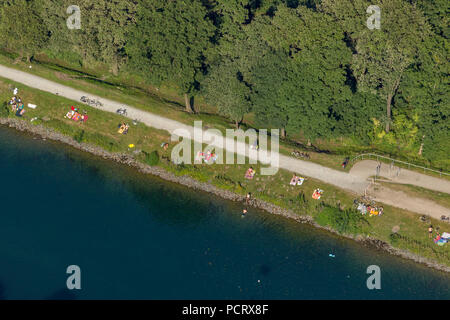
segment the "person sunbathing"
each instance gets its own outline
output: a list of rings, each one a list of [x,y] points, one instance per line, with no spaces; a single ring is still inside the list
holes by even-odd
[[[357,209],[357,210],[361,212],[361,214],[365,215],[367,211],[367,210],[366,206],[362,203],[359,203]]]
[[[314,199],[318,200],[320,199],[323,192],[323,190],[319,189],[315,189],[313,194],[312,197]]]
[[[21,116],[19,117],[24,116],[22,115],[26,112],[25,111],[23,103],[17,108],[16,116]]]
[[[256,172],[254,171],[252,167],[251,167],[246,171],[245,176],[245,178],[249,179],[253,179],[254,176]]]
[[[204,153],[200,151],[198,153],[197,152],[196,161],[200,161],[201,162],[204,157]]]
[[[435,239],[434,240],[435,243],[437,243],[441,238],[440,234],[438,233],[440,232],[438,232]]]
[[[290,185],[294,185],[294,187],[297,183],[299,178],[294,174],[292,178],[291,177]]]
[[[123,134],[124,130],[125,132],[125,127],[126,127],[125,123],[123,123],[120,125],[120,129],[119,127],[118,133]]]
[[[69,119],[72,119],[75,113],[75,111],[71,110],[72,111],[68,111],[65,116],[65,117]]]
[[[79,121],[81,117],[81,116],[78,112],[74,112],[72,119],[72,120],[77,121]]]

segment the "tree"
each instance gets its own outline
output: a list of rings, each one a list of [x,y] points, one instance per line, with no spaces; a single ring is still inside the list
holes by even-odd
[[[287,105],[289,102],[289,97],[284,94],[283,89],[287,83],[288,66],[286,56],[279,52],[267,52],[253,65],[248,78],[252,86],[252,93],[251,98],[256,119],[257,124],[261,127],[268,126],[272,126],[281,130],[281,135],[284,139],[286,135],[286,128],[289,122],[289,118],[287,110]]]
[[[207,16],[207,10],[199,0],[169,1],[156,0],[148,2],[139,2],[137,13],[137,23],[131,30],[128,36],[129,40],[125,48],[133,67],[144,75],[152,82],[156,84],[167,82],[177,85],[180,91],[185,97],[186,110],[190,113],[194,111],[190,103],[190,98],[197,88],[204,71],[204,53],[211,45],[210,39],[214,36],[215,27]]]
[[[380,95],[386,102],[386,123],[385,132],[390,132],[392,102],[399,87],[404,74],[407,68],[412,64],[417,53],[420,42],[423,41],[428,33],[428,27],[422,14],[415,7],[401,1],[395,0],[383,0],[380,4],[382,15],[381,26],[381,30],[377,30],[363,29],[361,32],[354,36],[356,40],[356,52],[352,64],[352,69],[357,81],[358,89],[364,91],[370,91]]]
[[[450,37],[449,22],[450,2],[446,0],[413,0],[413,3],[423,12],[429,23],[432,27],[433,31],[438,35],[447,39]]]
[[[216,106],[220,114],[225,116],[234,121],[237,130],[238,129],[243,120],[244,115],[250,111],[250,88],[243,80],[242,76],[233,63],[229,62],[223,62],[223,63],[213,66],[207,76],[202,83],[203,85],[203,92],[207,102]]]
[[[418,154],[430,160],[446,159],[450,153],[450,147],[448,143],[450,139],[450,96],[448,92],[449,81],[448,74],[448,44],[446,39],[436,35],[428,38],[421,45],[414,66],[410,68],[406,71],[395,101],[396,105],[406,112],[418,115],[418,125],[419,131],[417,136]]]
[[[48,31],[46,26],[39,14],[39,8],[35,1],[19,0],[4,2],[0,9],[0,46],[14,51],[19,53],[21,58],[25,56],[28,63],[32,56],[44,48],[48,39]]]
[[[85,0],[80,0],[76,2],[80,9],[81,21],[81,29],[69,29],[66,25],[66,21],[69,16],[66,11],[73,1],[67,0],[41,0],[43,10],[42,15],[48,23],[51,35],[50,40],[51,50],[64,56],[69,52],[75,52],[79,54],[83,63],[90,64],[93,62],[101,62],[106,64],[110,67],[113,74],[117,75],[120,68],[126,60],[124,50],[124,46],[127,41],[127,32],[129,27],[135,23],[136,5],[136,0],[99,0],[95,1]]]
[[[346,85],[346,66],[351,60],[351,52],[345,45],[342,29],[329,17],[302,6],[295,9],[280,5],[271,18],[267,17],[256,17],[253,24],[260,23],[254,26],[260,29],[262,37],[274,53],[267,55],[254,71],[249,81],[254,87],[255,111],[259,117],[263,116],[264,121],[278,121],[282,129],[287,129],[301,131],[306,138],[312,139],[331,135],[335,122],[333,118],[333,109],[335,105],[348,98],[351,93],[350,87]],[[255,97],[259,95],[265,98]]]

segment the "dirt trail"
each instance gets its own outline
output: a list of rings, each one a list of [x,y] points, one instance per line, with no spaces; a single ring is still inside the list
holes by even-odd
[[[437,219],[440,219],[441,215],[450,216],[450,209],[440,205],[430,200],[408,196],[407,194],[403,192],[390,189],[385,187],[377,186],[377,191],[370,191],[370,195],[375,201],[380,202],[416,213],[428,215]]]
[[[381,177],[387,178],[393,182],[403,184],[408,184],[418,186],[427,189],[433,190],[450,194],[450,180],[441,179],[406,169],[400,168],[396,166],[391,166],[385,163],[381,163],[379,175]],[[364,160],[357,163],[351,168],[350,173],[352,175],[367,179],[372,176],[376,176],[376,170],[378,162],[374,160]]]
[[[131,119],[137,119],[147,125],[155,128],[164,130],[181,137],[187,137],[199,142],[209,143],[211,141],[204,141],[202,136],[194,135],[194,127],[166,118],[111,100],[65,86],[25,72],[20,71],[0,65],[0,77],[6,78],[33,88],[52,93],[79,102],[82,96],[87,96],[92,99],[97,99],[103,103],[103,107],[97,107],[104,111],[115,113],[118,108],[127,108],[127,117]],[[315,163],[292,158],[273,152],[266,153],[264,150],[249,152],[249,146],[238,142],[236,149],[231,147],[231,140],[217,136],[213,134],[211,138],[215,141],[212,144],[218,147],[224,147],[225,150],[246,155],[253,160],[257,159],[263,163],[271,163],[281,168],[314,178],[357,194],[362,194],[368,185],[367,177],[373,175],[373,168],[363,169],[349,174],[344,172],[325,167]],[[380,201],[388,203],[397,207],[395,198],[389,197],[387,193],[386,196],[381,197]],[[405,205],[406,209],[417,212],[415,203],[410,205]],[[447,209],[434,212],[433,216],[438,217],[447,212]],[[420,213],[427,213],[424,207]],[[358,174],[358,172],[363,172],[367,170],[366,174]],[[409,203],[423,200],[417,199]]]

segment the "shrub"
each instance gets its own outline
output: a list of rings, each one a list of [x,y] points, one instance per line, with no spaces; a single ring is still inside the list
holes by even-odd
[[[8,106],[8,105],[5,101],[0,108],[0,116],[3,117],[8,117],[9,115],[9,111],[10,113]]]
[[[85,132],[86,131],[82,130],[81,131],[74,135],[73,137],[76,142],[80,143],[84,141],[85,137]]]
[[[148,165],[152,166],[156,166],[159,162],[160,158],[158,153],[155,149],[155,151],[150,152],[152,153],[143,152],[145,157],[145,161]]]
[[[361,233],[363,225],[368,223],[364,216],[363,216],[357,211],[353,209],[340,210],[339,208],[333,207],[326,205],[320,213],[315,218],[317,223],[323,226],[329,226],[336,230],[340,233],[354,234]]]
[[[83,138],[85,142],[91,143],[111,152],[114,152],[119,151],[119,147],[115,141],[111,138],[110,138],[98,133],[92,133],[86,132]]]

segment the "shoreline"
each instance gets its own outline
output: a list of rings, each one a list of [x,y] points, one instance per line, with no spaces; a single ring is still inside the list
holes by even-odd
[[[188,176],[178,176],[160,167],[153,167],[139,162],[129,155],[109,152],[99,147],[84,143],[79,143],[70,137],[40,125],[34,125],[24,120],[0,117],[0,125],[8,126],[22,132],[26,132],[47,139],[63,143],[82,151],[110,160],[133,167],[142,173],[156,176],[164,180],[180,184],[193,189],[200,190],[213,194],[227,200],[243,202],[246,197],[227,190],[221,189],[215,186],[205,182],[200,182]],[[385,251],[390,254],[414,261],[433,269],[450,273],[450,267],[401,249],[394,248],[390,244],[372,237],[354,236],[341,234],[331,228],[318,225],[309,215],[301,216],[289,210],[277,206],[271,203],[257,199],[253,199],[251,206],[264,210],[272,214],[283,216],[287,218],[292,219],[299,223],[306,223],[317,228],[328,231],[342,237],[353,240],[366,246]]]

